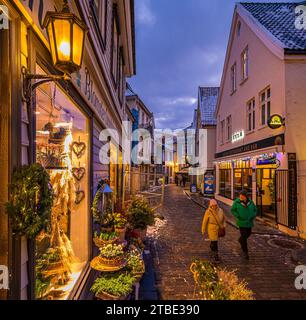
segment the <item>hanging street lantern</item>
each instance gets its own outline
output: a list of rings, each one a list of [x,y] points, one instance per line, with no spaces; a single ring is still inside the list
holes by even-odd
[[[23,96],[26,102],[30,104],[32,100],[33,93],[37,87],[45,83],[60,81],[71,81],[71,74],[81,69],[84,52],[85,40],[88,29],[85,23],[80,20],[76,15],[70,12],[68,1],[64,0],[62,12],[47,12],[44,21],[44,27],[46,28],[49,40],[51,54],[53,63],[56,68],[64,74],[62,75],[48,75],[30,74],[25,67],[22,68],[23,82]],[[40,80],[33,83],[31,82],[34,80]]]
[[[47,12],[45,17],[44,24],[43,24],[47,31],[53,63],[55,67],[64,73],[72,74],[81,68],[84,50],[85,38],[88,29],[86,25],[74,14],[70,12],[68,1],[64,1],[64,2],[63,8],[61,12]]]

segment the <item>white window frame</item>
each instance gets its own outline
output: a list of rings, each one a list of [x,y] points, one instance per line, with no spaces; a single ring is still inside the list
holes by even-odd
[[[226,132],[227,142],[231,141],[232,137],[232,117],[231,115],[227,117],[226,122]]]
[[[255,97],[247,102],[246,109],[246,115],[247,113],[246,122],[246,129],[247,133],[251,133],[255,131],[256,127],[256,104]],[[251,120],[251,124],[250,122]]]
[[[222,119],[220,128],[221,132],[221,144],[224,144],[225,130],[225,120],[223,120]]]
[[[249,75],[249,50],[247,46],[243,51],[241,55],[241,77],[242,82],[246,81],[248,79]]]
[[[260,92],[259,97],[260,105],[259,103],[259,108],[260,120],[259,118],[260,125],[261,127],[265,127],[268,125],[268,121],[271,116],[271,89],[272,88],[268,87],[267,88]],[[264,114],[263,116],[263,112],[264,110]]]
[[[237,64],[236,62],[232,65],[231,70],[231,92],[232,94],[236,92],[237,88]]]

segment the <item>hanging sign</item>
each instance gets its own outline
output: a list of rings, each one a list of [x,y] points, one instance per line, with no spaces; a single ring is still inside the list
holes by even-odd
[[[284,126],[284,120],[282,116],[275,114],[277,115],[272,115],[268,121],[268,125],[271,129],[275,130],[280,128]]]

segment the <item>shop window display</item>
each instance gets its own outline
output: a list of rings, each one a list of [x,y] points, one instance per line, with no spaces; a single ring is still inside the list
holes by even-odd
[[[50,175],[51,183],[55,196],[52,211],[52,215],[49,230],[39,235],[36,241],[36,299],[68,299],[70,294],[89,259],[89,144],[89,131],[87,118],[59,87],[54,84],[47,84],[42,86],[37,90],[36,103],[36,161],[46,169]],[[41,69],[37,66],[37,73],[43,73]]]
[[[236,199],[239,195],[239,193],[243,190],[247,192],[249,197],[252,199],[252,186],[253,172],[251,166],[250,161],[236,161],[235,165],[234,176],[234,195]]]
[[[232,165],[229,163],[225,163],[220,165],[220,177],[219,194],[224,197],[231,199],[232,195],[231,196],[232,184]]]

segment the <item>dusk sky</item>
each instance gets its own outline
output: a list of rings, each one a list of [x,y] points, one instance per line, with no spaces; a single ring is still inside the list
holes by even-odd
[[[168,128],[175,129],[187,127],[191,124],[194,110],[197,104],[198,86],[219,86],[220,84],[230,28],[236,1],[232,0],[135,0],[136,10],[137,75],[129,81],[135,91],[154,114],[157,128]]]

